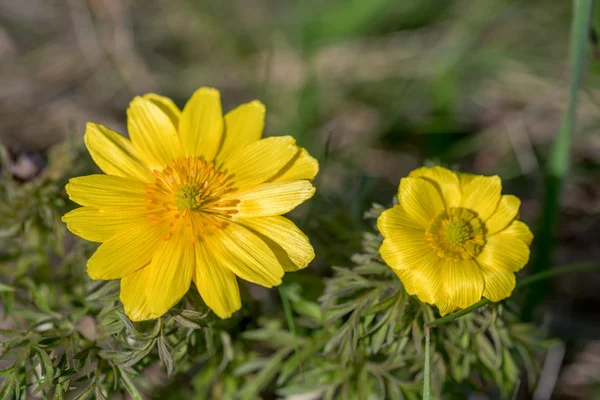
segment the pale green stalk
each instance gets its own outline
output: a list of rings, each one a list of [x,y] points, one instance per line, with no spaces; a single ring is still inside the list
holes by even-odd
[[[430,369],[430,362],[431,364],[430,355],[430,332],[431,328],[429,326],[425,326],[425,361],[424,370],[423,393],[423,400],[431,400],[430,379],[431,374]]]
[[[545,200],[542,220],[536,235],[537,251],[533,260],[531,272],[537,273],[548,269],[552,262],[553,249],[560,194],[562,183],[567,175],[570,163],[570,148],[576,119],[577,95],[580,88],[585,65],[594,0],[573,0],[573,20],[571,28],[569,55],[569,79],[570,83],[567,106],[563,114],[559,130],[551,149],[546,171]],[[525,302],[523,313],[523,319],[531,319],[535,307],[546,293],[547,289],[547,285],[537,285],[535,289],[530,292]]]
[[[535,274],[527,277],[518,282],[515,289],[521,288],[542,280],[544,280],[554,276],[566,273],[600,271],[600,265],[596,262],[592,263],[586,263],[569,265],[558,267]],[[484,298],[478,302],[464,309],[442,318],[439,318],[427,324],[426,327],[432,327],[437,326],[451,322],[491,302],[489,300]]]

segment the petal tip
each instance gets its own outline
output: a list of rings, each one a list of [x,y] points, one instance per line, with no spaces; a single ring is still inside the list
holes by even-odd
[[[307,199],[312,198],[316,192],[316,187],[312,185],[312,184],[310,181],[306,180],[306,182],[310,185],[307,191],[308,195]]]
[[[254,107],[263,114],[267,113],[266,112],[266,107],[261,101],[257,100],[252,100],[249,104]]]
[[[92,260],[90,259],[87,264],[87,272],[89,277],[93,280],[104,280],[101,274],[95,273],[97,272],[92,272],[96,269],[92,264]]]
[[[220,310],[212,310],[214,314],[218,317],[223,320],[231,318],[235,313],[241,309],[241,303],[240,303],[231,308],[226,311]]]
[[[197,95],[205,95],[212,96],[218,98],[220,98],[220,91],[214,88],[210,87],[201,87],[195,91],[192,96],[193,97]]]

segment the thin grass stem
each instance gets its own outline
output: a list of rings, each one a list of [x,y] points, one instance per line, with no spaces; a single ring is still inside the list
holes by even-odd
[[[523,279],[516,284],[516,289],[522,288],[537,282],[553,277],[553,276],[567,273],[584,272],[596,271],[600,270],[600,265],[596,262],[592,262],[590,263],[573,264],[554,268],[527,277]],[[439,318],[427,324],[428,327],[437,326],[451,322],[465,315],[490,303],[489,299],[483,299],[478,302],[464,309],[442,318]]]
[[[542,219],[537,231],[536,238],[537,244],[531,270],[534,275],[547,269],[551,265],[554,243],[555,231],[559,207],[559,201],[562,184],[568,172],[570,164],[570,148],[575,125],[577,105],[577,95],[581,85],[588,47],[588,41],[594,0],[573,0],[573,21],[571,27],[569,50],[569,78],[570,84],[567,105],[564,111],[558,133],[551,149],[546,170],[545,197]],[[528,295],[525,301],[523,309],[523,319],[531,320],[535,308],[548,290],[548,284],[538,284]]]
[[[425,362],[424,369],[423,392],[423,400],[431,400],[430,377],[431,373],[430,366],[431,361],[430,358],[430,332],[431,328],[429,326],[425,326],[424,330],[425,332]]]

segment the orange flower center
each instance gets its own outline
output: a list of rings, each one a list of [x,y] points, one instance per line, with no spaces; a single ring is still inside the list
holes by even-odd
[[[439,257],[448,260],[457,261],[471,259],[477,256],[482,250],[485,243],[485,226],[474,211],[463,208],[455,208],[453,207],[441,213],[434,218],[426,230],[426,237],[431,247]]]
[[[236,213],[237,200],[223,200],[223,196],[235,191],[231,177],[226,171],[219,171],[215,169],[214,163],[208,163],[200,157],[178,158],[161,171],[155,170],[156,182],[147,184],[146,188],[147,202],[149,211],[148,218],[159,225],[168,224],[170,228],[165,240],[170,239],[174,234],[176,229],[188,229],[191,236],[192,242],[214,231],[225,227],[232,214]]]

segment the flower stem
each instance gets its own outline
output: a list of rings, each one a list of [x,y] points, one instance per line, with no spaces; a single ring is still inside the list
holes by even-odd
[[[536,233],[536,250],[531,267],[534,274],[546,270],[551,263],[559,205],[559,201],[562,184],[567,174],[570,163],[569,157],[572,137],[576,120],[577,96],[582,80],[587,52],[589,47],[588,41],[594,0],[573,0],[573,18],[571,28],[569,50],[569,78],[570,84],[567,103],[557,135],[550,151],[546,172],[545,196],[543,214],[541,222]],[[527,296],[523,310],[523,319],[527,320],[531,319],[535,307],[546,293],[548,289],[547,285],[537,285]]]
[[[534,283],[560,274],[576,272],[586,272],[600,270],[600,265],[596,262],[592,262],[588,263],[574,264],[557,267],[534,274],[523,279],[516,284],[516,289],[524,287]],[[487,299],[483,299],[478,302],[464,309],[442,318],[437,319],[427,324],[426,327],[432,327],[441,325],[455,320],[491,302]]]
[[[424,370],[423,391],[423,400],[431,400],[430,377],[430,327],[426,325],[424,329],[425,333],[425,361]]]
[[[466,308],[454,313],[442,318],[439,318],[425,325],[428,327],[440,326],[439,325],[445,324],[463,316],[477,309],[482,307],[490,302],[490,300],[484,298],[478,302]]]
[[[298,352],[298,346],[296,332],[295,324],[291,307],[290,301],[285,290],[281,284],[278,289],[282,304],[289,330],[293,337],[293,341],[294,351],[296,355]],[[303,371],[302,360],[300,360],[299,365],[300,370],[303,377],[304,377]]]

